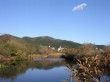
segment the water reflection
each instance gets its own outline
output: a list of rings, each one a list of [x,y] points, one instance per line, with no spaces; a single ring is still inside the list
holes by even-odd
[[[70,61],[66,61],[63,59],[53,59],[47,58],[49,59],[45,58],[47,59],[36,59],[29,61],[31,60],[27,61],[26,60],[24,61],[18,61],[14,62],[16,61],[10,62],[0,62],[0,82],[84,82],[86,81],[82,81],[81,78],[76,75],[77,72],[81,70],[78,70],[77,64],[72,64],[74,63]],[[110,74],[109,76],[110,72],[109,69],[110,68],[106,69],[107,70],[102,73],[104,74],[100,74],[99,78],[99,82],[110,82]],[[93,82],[95,81],[91,81],[93,80],[91,79],[92,80],[87,82]]]
[[[65,60],[61,59],[34,59],[34,61],[18,61],[14,62],[16,61],[12,62],[3,62],[0,64],[4,66],[0,68],[0,82],[5,82],[3,81],[8,82],[61,82],[61,80],[62,80],[69,77],[68,75],[71,74],[65,70],[65,68],[67,69]]]
[[[40,69],[47,70],[57,67],[64,66],[65,66],[66,63],[64,59],[58,58],[57,59],[53,58],[37,58],[39,59],[34,59],[36,64],[36,68],[42,70]]]

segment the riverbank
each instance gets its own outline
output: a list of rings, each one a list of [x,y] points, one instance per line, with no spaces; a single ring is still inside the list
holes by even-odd
[[[49,54],[48,55],[46,54],[35,54],[24,56],[26,57],[18,56],[8,57],[0,56],[0,61],[11,61],[16,60],[16,61],[20,60],[18,61],[22,60],[26,60],[26,59],[30,60],[36,58],[61,58],[63,54],[64,53],[53,53]]]

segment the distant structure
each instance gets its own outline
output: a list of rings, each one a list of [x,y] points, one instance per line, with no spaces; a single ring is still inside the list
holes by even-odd
[[[55,47],[51,47],[52,50],[55,50]]]
[[[58,52],[63,50],[64,49],[61,45],[58,49]]]
[[[48,48],[52,50],[55,50],[55,47],[51,47],[49,44]]]
[[[58,49],[54,49],[56,48],[50,45],[48,45],[48,49],[55,50],[59,51],[57,52],[64,50],[62,49],[66,49],[64,47],[60,46],[59,45]]]
[[[51,48],[50,44],[48,47],[49,48]]]

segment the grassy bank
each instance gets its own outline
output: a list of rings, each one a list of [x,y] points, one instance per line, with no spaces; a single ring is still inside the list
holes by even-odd
[[[61,58],[63,53],[53,53],[49,54],[48,55],[46,54],[35,54],[24,56],[21,55],[21,56],[7,57],[2,56],[0,59],[0,61],[14,61],[27,60],[31,60],[35,58]]]

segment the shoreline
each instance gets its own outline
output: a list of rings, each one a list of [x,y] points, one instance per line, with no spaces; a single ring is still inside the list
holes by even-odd
[[[64,53],[54,53],[50,54],[47,54],[49,55],[43,54],[36,54],[28,55],[28,57],[21,58],[23,57],[19,58],[18,57],[20,56],[7,57],[2,56],[0,57],[0,61],[15,61],[26,60],[30,60],[36,58],[61,58],[63,54]]]

